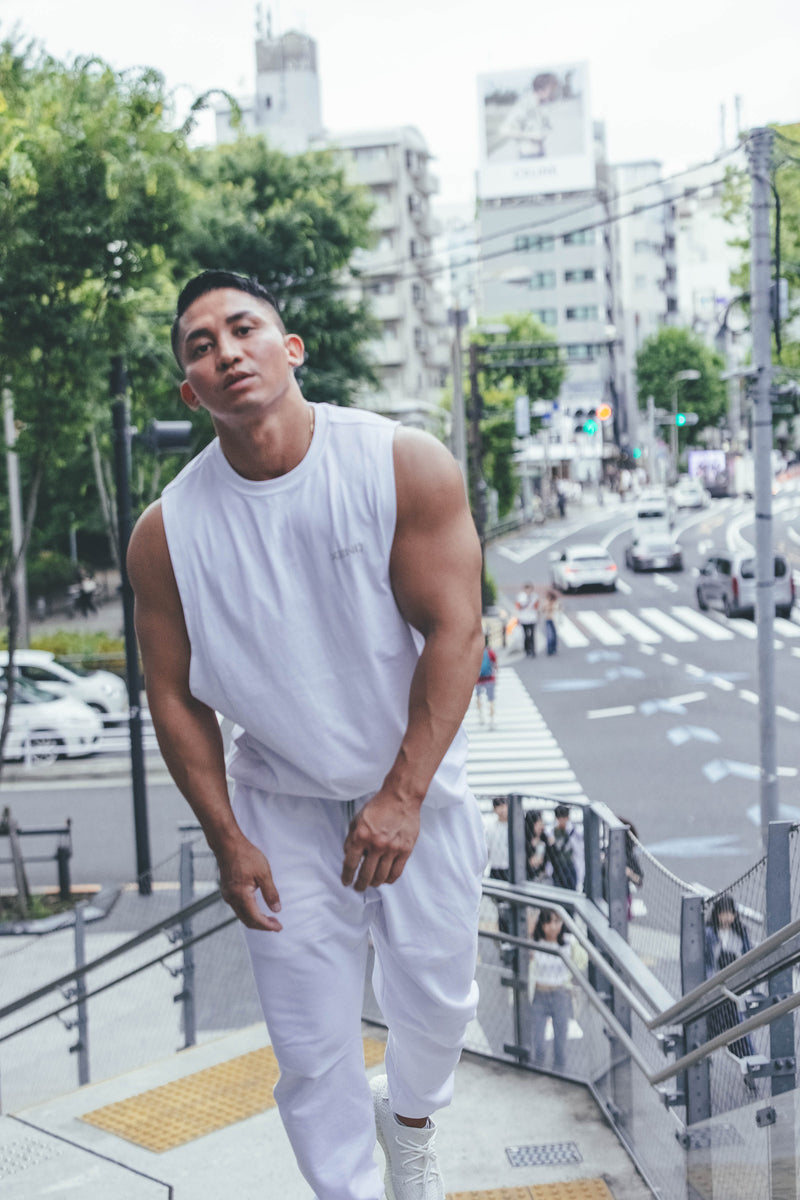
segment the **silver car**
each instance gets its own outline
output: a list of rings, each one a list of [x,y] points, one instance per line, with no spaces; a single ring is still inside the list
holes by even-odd
[[[696,589],[698,606],[702,611],[711,606],[722,608],[727,617],[753,616],[755,612],[756,576],[756,560],[752,553],[727,552],[714,555],[707,560],[699,574]],[[782,554],[776,554],[774,558],[774,594],[776,615],[789,618],[795,599],[795,587],[791,568]]]
[[[22,759],[32,765],[49,765],[61,757],[80,757],[95,753],[102,730],[102,721],[98,713],[77,698],[58,697],[22,679],[16,679],[9,728],[3,759],[11,761]],[[2,721],[6,703],[6,680],[0,677],[0,721]]]
[[[681,548],[668,531],[638,535],[625,550],[625,559],[627,567],[635,572],[646,570],[665,570],[680,571],[684,568]]]

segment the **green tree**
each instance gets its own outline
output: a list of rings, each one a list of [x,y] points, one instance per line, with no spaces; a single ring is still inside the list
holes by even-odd
[[[702,340],[690,330],[676,327],[664,327],[645,341],[637,354],[636,363],[637,384],[640,406],[646,407],[648,395],[652,395],[656,406],[671,414],[676,383],[675,376],[682,371],[695,370],[699,372],[698,380],[685,380],[678,383],[678,410],[698,413],[697,425],[686,425],[681,432],[681,442],[692,444],[697,442],[706,428],[719,426],[727,411],[726,386],[720,375],[724,368],[724,362],[720,356],[708,348]]]
[[[552,400],[557,397],[567,371],[552,333],[527,313],[512,313],[486,323],[487,327],[503,328],[503,333],[491,333],[479,326],[470,340],[478,347],[478,386],[483,402],[483,415],[480,423],[484,479],[498,494],[498,515],[504,516],[511,510],[519,488],[519,481],[513,462],[516,441],[515,424],[516,396],[526,396],[530,404],[537,400]],[[534,417],[531,424],[533,433],[541,427],[541,419]],[[470,384],[468,379],[465,383],[465,395],[470,395]],[[531,364],[520,366],[520,360]]]

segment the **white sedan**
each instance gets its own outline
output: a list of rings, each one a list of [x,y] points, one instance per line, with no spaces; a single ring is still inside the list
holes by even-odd
[[[554,586],[565,592],[584,587],[597,587],[612,591],[616,589],[617,575],[617,566],[606,549],[598,544],[577,544],[567,546],[561,554],[555,555],[551,561],[551,575]]]
[[[673,490],[673,499],[677,509],[684,509],[705,508],[710,504],[710,496],[707,490],[699,479],[685,478],[678,481]]]
[[[23,760],[34,765],[48,765],[60,757],[77,757],[93,754],[104,727],[98,713],[80,700],[66,697],[60,698],[21,679],[17,679],[14,688],[10,726],[4,751],[4,760]],[[6,679],[0,679],[0,723],[3,718],[6,702]]]
[[[127,712],[128,706],[127,688],[123,679],[114,673],[103,670],[89,671],[79,667],[61,662],[49,651],[19,648],[14,652],[14,666],[17,676],[58,697],[66,696],[81,700],[99,712],[106,714]],[[8,652],[3,650],[0,654],[0,674],[4,674],[8,661]]]

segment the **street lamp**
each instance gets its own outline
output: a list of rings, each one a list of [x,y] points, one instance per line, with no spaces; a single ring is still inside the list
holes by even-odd
[[[678,372],[672,377],[672,406],[671,443],[671,453],[676,479],[678,474],[678,382],[698,381],[701,377],[701,373],[695,369],[686,369]]]

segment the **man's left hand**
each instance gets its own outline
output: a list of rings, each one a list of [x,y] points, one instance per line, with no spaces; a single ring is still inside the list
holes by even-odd
[[[355,878],[355,891],[362,892],[368,887],[377,887],[385,883],[394,883],[400,876],[417,840],[420,824],[419,807],[412,803],[403,803],[395,796],[381,791],[367,803],[352,821],[344,845],[344,864],[341,878],[344,886],[349,886]]]

